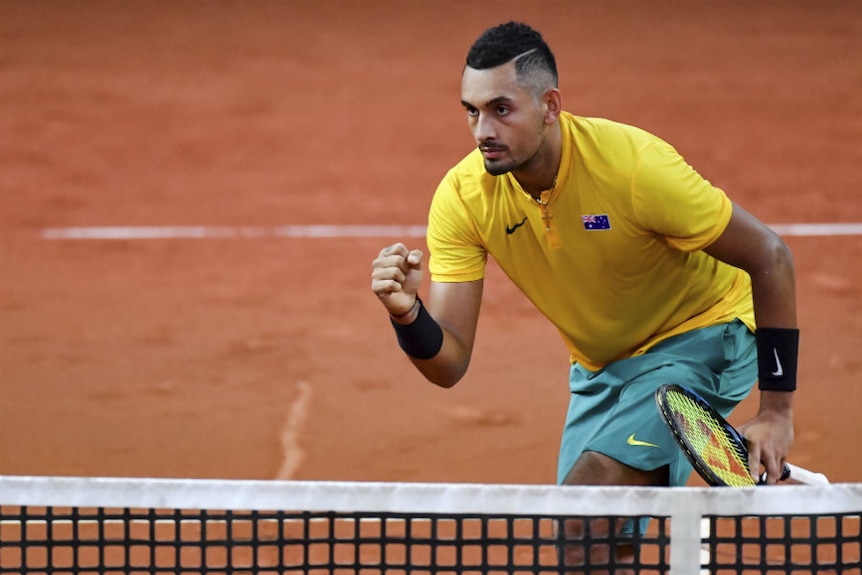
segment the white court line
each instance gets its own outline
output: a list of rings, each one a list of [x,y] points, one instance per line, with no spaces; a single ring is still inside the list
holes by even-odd
[[[41,231],[41,238],[52,240],[116,240],[262,238],[413,238],[425,236],[426,227],[418,225],[287,225],[281,226],[112,226],[46,228]],[[782,236],[843,236],[862,235],[862,223],[797,223],[793,224],[774,224],[769,226]]]
[[[831,236],[854,235],[862,235],[862,223],[799,223],[795,224],[774,224],[769,226],[779,235],[788,236]]]
[[[272,238],[370,238],[425,237],[426,226],[372,225],[288,225],[271,227],[263,226],[130,226],[46,228],[41,231],[42,239],[63,240],[122,240],[167,239]]]

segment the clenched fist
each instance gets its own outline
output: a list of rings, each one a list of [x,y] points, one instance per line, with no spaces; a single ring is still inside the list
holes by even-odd
[[[422,281],[422,267],[423,253],[419,250],[408,250],[403,243],[396,243],[381,250],[378,256],[372,263],[372,279],[371,288],[392,316],[396,317],[408,314],[415,306]]]

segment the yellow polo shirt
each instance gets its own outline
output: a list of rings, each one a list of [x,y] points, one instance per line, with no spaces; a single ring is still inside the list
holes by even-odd
[[[670,145],[643,130],[607,120],[562,114],[560,120],[562,136],[562,161],[554,188],[542,193],[543,206],[523,190],[512,175],[492,176],[485,171],[481,153],[476,149],[449,171],[434,193],[428,220],[429,268],[433,282],[465,282],[483,278],[488,253],[514,283],[558,329],[574,361],[593,371],[613,361],[639,354],[663,339],[683,332],[740,318],[753,331],[754,318],[749,275],[700,251],[724,232],[733,208],[725,193],[701,177]]]

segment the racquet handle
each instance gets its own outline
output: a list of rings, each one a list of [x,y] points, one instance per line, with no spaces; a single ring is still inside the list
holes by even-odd
[[[796,482],[808,485],[827,485],[829,482],[825,475],[802,468],[788,463],[784,463],[781,476],[778,481],[785,481],[792,478]],[[759,485],[766,485],[766,474],[765,472],[760,475],[758,482]]]
[[[809,485],[826,485],[830,483],[827,478],[823,473],[813,472],[808,470],[791,464],[786,464],[786,466],[790,471],[789,476],[796,481]]]

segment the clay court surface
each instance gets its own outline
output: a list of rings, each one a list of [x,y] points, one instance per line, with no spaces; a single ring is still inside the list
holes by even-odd
[[[398,239],[422,248],[423,238],[375,234],[372,225],[422,226],[432,191],[446,170],[473,146],[459,102],[460,71],[467,48],[484,27],[519,18],[541,29],[557,55],[566,110],[636,124],[666,138],[709,179],[769,224],[862,222],[862,5],[855,1],[811,2],[430,2],[34,2],[19,0],[0,4],[0,474],[533,483],[553,483],[558,439],[567,404],[567,355],[555,332],[493,266],[489,273],[475,356],[467,377],[453,390],[440,390],[422,380],[398,349],[387,318],[370,291],[370,263],[381,247]],[[802,349],[792,462],[822,471],[836,482],[862,482],[862,235],[786,235],[796,257]],[[46,239],[45,233],[113,226],[121,236],[136,226],[174,226],[155,239]],[[350,237],[280,237],[275,227],[329,225]],[[227,237],[171,237],[193,225],[227,232]],[[755,413],[756,393],[732,417],[737,423]]]

